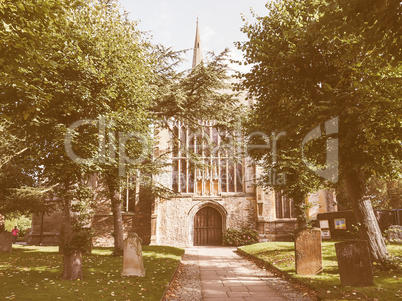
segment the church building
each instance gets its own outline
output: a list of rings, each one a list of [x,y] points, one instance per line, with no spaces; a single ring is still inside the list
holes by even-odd
[[[154,150],[157,154],[170,153],[171,168],[167,173],[159,176],[165,186],[176,192],[175,197],[147,199],[141,203],[141,198],[130,198],[129,193],[136,195],[136,191],[126,191],[123,219],[126,232],[132,229],[140,235],[145,244],[151,244],[184,247],[200,245],[222,245],[222,233],[229,228],[239,229],[244,228],[259,230],[261,240],[274,241],[291,240],[291,233],[295,230],[297,225],[293,201],[282,195],[280,191],[267,190],[255,185],[255,179],[261,171],[251,158],[239,157],[222,147],[223,141],[212,120],[200,122],[198,133],[193,133],[179,121],[172,121],[174,135],[180,138],[179,145],[173,145],[171,132],[164,128],[156,133],[158,142]],[[60,212],[42,215],[38,214],[33,216],[32,227],[28,242],[32,244],[57,244],[60,227]],[[107,200],[99,202],[91,227],[95,229],[94,246],[113,246],[113,220],[111,210]],[[319,213],[337,211],[334,193],[326,190],[321,190],[309,196],[307,202],[314,204],[307,214],[313,218]],[[202,62],[201,40],[197,21],[192,67],[194,68]],[[192,149],[199,157],[205,167],[196,168],[185,149]],[[209,146],[204,145],[205,138],[211,142]]]

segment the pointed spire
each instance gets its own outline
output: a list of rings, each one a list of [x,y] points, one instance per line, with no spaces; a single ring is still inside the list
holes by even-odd
[[[197,16],[196,34],[194,47],[193,58],[192,68],[194,69],[197,65],[201,63],[202,59],[201,44],[200,36],[199,31],[198,22],[198,18]]]

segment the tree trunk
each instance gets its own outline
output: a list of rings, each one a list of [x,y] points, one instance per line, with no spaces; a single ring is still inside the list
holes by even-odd
[[[295,208],[295,212],[297,219],[298,230],[301,230],[307,228],[308,221],[307,220],[307,215],[305,205],[306,194],[301,192],[299,193],[292,193],[291,197],[293,198]]]
[[[112,211],[113,215],[114,231],[114,247],[113,256],[122,256],[124,248],[123,241],[123,229],[122,208],[121,199],[120,195],[116,189],[115,189],[114,185],[109,183],[109,190],[111,201]]]
[[[154,201],[154,196],[149,186],[145,185],[141,185],[139,193],[139,200],[137,204],[134,219],[134,224],[133,229],[139,236],[142,240],[142,245],[149,245],[151,242],[152,231],[151,228],[151,222],[152,212],[155,204]]]
[[[370,199],[365,197],[364,193],[365,189],[364,182],[360,173],[355,171],[351,171],[345,176],[347,193],[357,222],[359,223],[359,235],[361,239],[368,241],[371,255],[371,260],[380,264],[382,264],[386,261],[388,254],[384,238],[383,237],[376,218],[374,212]]]
[[[67,280],[72,280],[83,279],[82,258],[82,254],[81,250],[76,250],[69,254],[64,254],[63,257],[64,268],[63,271],[62,279]]]
[[[118,256],[122,256],[123,254],[123,247],[124,249],[123,240],[123,228],[121,199],[116,199],[114,198],[112,202],[113,211],[114,229],[114,250],[113,255]]]
[[[61,278],[65,280],[72,280],[83,279],[82,260],[82,254],[81,250],[75,250],[66,252],[65,246],[68,246],[73,237],[72,222],[71,214],[70,209],[70,200],[63,200],[63,218],[62,225],[61,246],[60,250],[62,250],[63,254],[63,272]]]

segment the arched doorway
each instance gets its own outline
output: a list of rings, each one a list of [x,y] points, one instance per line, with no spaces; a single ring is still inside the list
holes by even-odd
[[[194,218],[194,245],[222,245],[222,217],[219,211],[214,208],[210,206],[206,206],[199,210],[196,214]]]

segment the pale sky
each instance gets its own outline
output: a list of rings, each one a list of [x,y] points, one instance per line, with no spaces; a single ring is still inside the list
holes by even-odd
[[[203,52],[212,51],[219,53],[226,48],[233,50],[233,57],[238,59],[242,56],[241,52],[235,49],[234,41],[243,41],[247,38],[240,30],[244,23],[241,18],[242,13],[249,21],[255,22],[250,12],[250,7],[259,15],[267,15],[267,10],[264,4],[269,0],[201,0],[197,1],[191,0],[120,0],[121,5],[129,12],[129,19],[139,21],[139,29],[143,31],[147,31],[153,36],[152,41],[177,50],[191,49],[194,45],[197,15],[199,18],[199,26],[201,37],[201,47]],[[182,66],[186,69],[191,67],[192,51],[186,57],[188,66]]]

